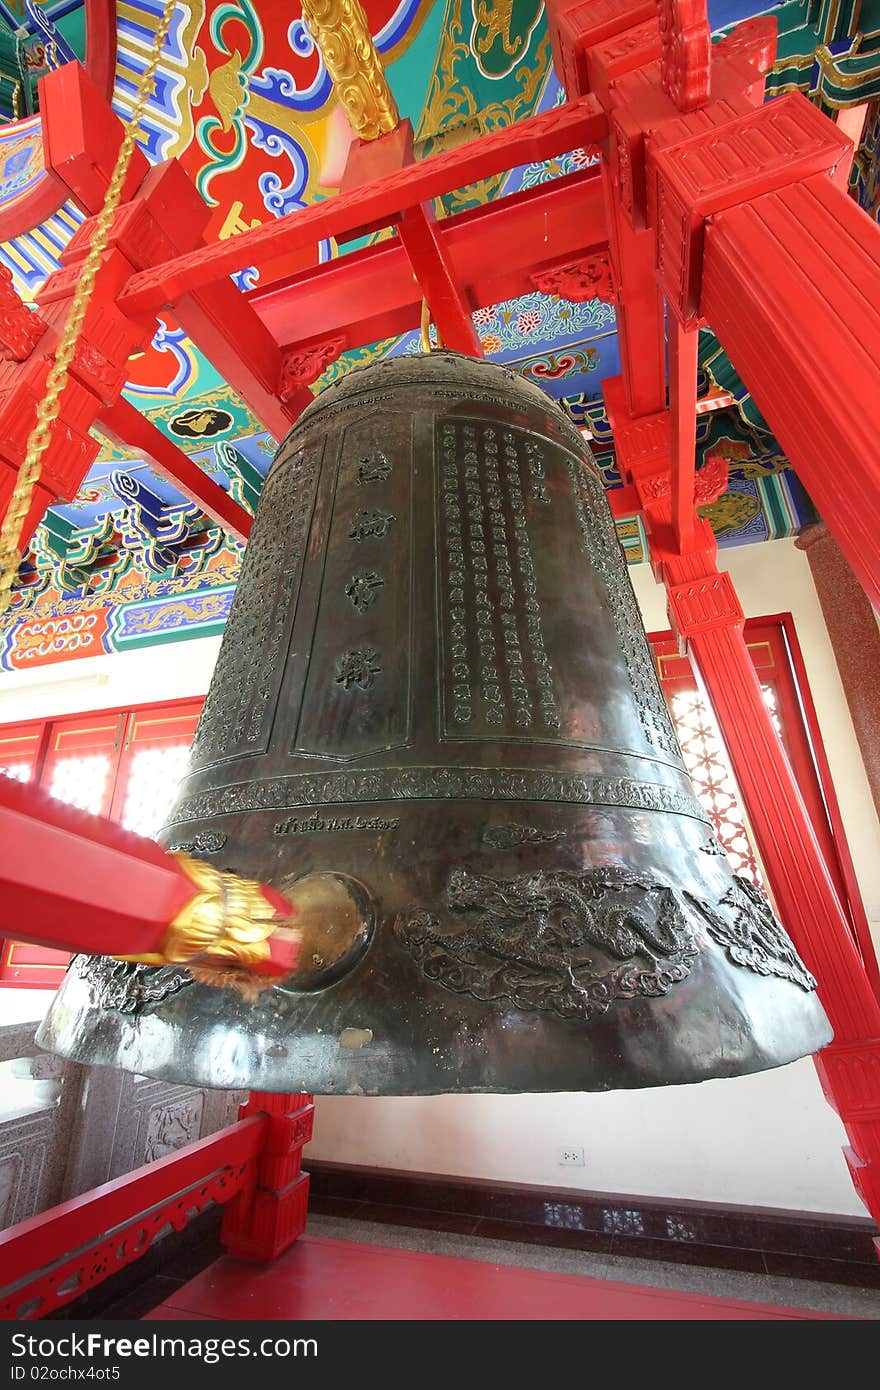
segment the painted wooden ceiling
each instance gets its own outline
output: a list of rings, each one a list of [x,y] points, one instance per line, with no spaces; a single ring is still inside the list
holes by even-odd
[[[156,90],[142,128],[142,144],[152,161],[178,156],[213,212],[207,235],[222,239],[335,194],[351,137],[323,65],[296,6],[281,0],[193,0],[180,6],[163,53]],[[51,510],[34,538],[11,613],[0,621],[0,665],[21,666],[221,629],[240,562],[241,549],[135,455],[107,443],[76,498]],[[365,8],[399,108],[414,124],[417,153],[503,126],[565,99],[552,65],[543,5],[532,0],[367,0]],[[780,33],[778,61],[768,79],[768,94],[799,88],[829,112],[868,102],[863,141],[852,168],[851,193],[876,217],[880,211],[877,152],[880,111],[880,0],[793,0],[773,7],[754,0],[708,0],[715,36],[752,14],[773,12]],[[536,292],[473,314],[485,354],[537,383],[593,435],[593,447],[609,488],[620,485],[600,393],[603,379],[620,371],[614,307],[597,300],[578,305]],[[253,508],[275,444],[167,314],[146,353],[132,362],[126,396],[214,478]],[[698,449],[720,448],[732,462],[727,492],[707,510],[722,545],[789,535],[813,516],[811,504],[716,340],[707,331],[701,337],[701,396],[729,393],[731,405],[699,415]],[[83,13],[79,0],[0,0],[0,27],[30,32],[25,42],[32,70],[58,56],[48,51],[53,30],[73,52],[82,53]],[[23,298],[30,300],[51,270],[82,215],[68,205],[39,226],[0,245],[0,254]],[[126,116],[162,5],[160,0],[118,0],[115,109]],[[0,124],[0,209],[25,193],[41,169],[37,117]],[[575,149],[563,157],[460,190],[443,200],[449,214],[582,168],[589,154]],[[316,390],[357,363],[419,350],[416,332],[346,352],[316,384]],[[645,555],[640,523],[621,522],[620,536],[633,562]],[[316,253],[322,261],[355,247],[324,242]],[[236,278],[243,291],[255,285],[256,274],[245,269]]]

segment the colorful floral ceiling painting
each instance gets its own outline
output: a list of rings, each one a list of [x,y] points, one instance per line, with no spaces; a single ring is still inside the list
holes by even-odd
[[[156,87],[141,128],[141,144],[152,162],[177,156],[210,208],[209,238],[224,239],[337,194],[352,136],[298,5],[277,0],[195,0],[178,6],[162,55]],[[0,622],[0,666],[15,668],[222,631],[243,549],[135,454],[107,441],[77,497],[50,510],[25,559],[12,610]],[[0,0],[0,229],[0,257],[22,298],[29,301],[52,270],[83,215],[72,205],[49,206],[35,222],[26,216],[43,187],[42,144],[35,79],[47,68],[82,57],[120,116],[128,116],[162,6],[160,0],[120,0],[114,11],[111,0]],[[553,107],[565,98],[552,66],[543,4],[521,0],[368,0],[364,7],[400,113],[412,120],[417,158]],[[755,0],[709,0],[716,38],[744,17],[772,10],[780,26],[779,58],[767,82],[774,93],[798,87],[827,111],[861,111],[864,131],[851,176],[851,194],[875,216],[880,214],[876,148],[880,123],[880,0],[794,0],[772,7]],[[620,370],[614,306],[599,298],[580,303],[537,292],[480,309],[472,316],[484,353],[542,387],[590,436],[608,489],[621,486],[602,400],[602,381]],[[127,399],[249,510],[255,509],[275,443],[170,316],[164,315],[146,352],[132,360]],[[814,515],[811,504],[715,338],[702,334],[698,463],[711,451],[729,459],[727,489],[706,511],[723,546],[790,535]],[[544,165],[528,165],[445,196],[439,214],[452,214],[587,167],[591,151],[576,149]],[[417,332],[345,352],[315,384],[315,391],[356,364],[420,349]],[[642,527],[636,518],[618,523],[620,538],[633,563],[646,555]],[[264,268],[263,281],[305,269],[311,260],[301,255]],[[367,238],[339,247],[330,239],[316,248],[319,261],[329,260],[364,244]],[[256,271],[244,269],[234,278],[244,293],[259,287]]]

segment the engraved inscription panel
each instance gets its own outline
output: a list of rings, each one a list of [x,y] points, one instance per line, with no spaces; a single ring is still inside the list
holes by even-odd
[[[436,508],[442,736],[448,740],[497,740],[677,755],[677,751],[610,516],[597,479],[594,490],[584,464],[565,449],[516,425],[450,415],[438,419],[435,446]],[[604,609],[609,621],[594,621]]]
[[[408,415],[372,413],[343,431],[320,598],[301,713],[292,752],[345,759],[405,744],[409,736],[411,652],[410,615],[412,444],[412,422]]]
[[[681,754],[676,734],[657,677],[653,658],[642,623],[639,609],[627,568],[621,554],[615,526],[606,502],[602,483],[576,460],[568,456],[567,467],[581,531],[584,552],[603,583],[645,736],[657,749],[681,762]]]
[[[474,420],[444,419],[439,426],[437,470],[442,666],[442,694],[445,737],[545,737],[560,727],[556,681],[545,638],[545,620],[535,563],[530,512],[550,505],[542,446],[524,432]]]
[[[263,753],[268,745],[302,573],[304,552],[311,523],[323,447],[300,448],[272,473],[263,490],[257,517],[225,630],[224,639],[191,749],[190,769],[243,753]]]

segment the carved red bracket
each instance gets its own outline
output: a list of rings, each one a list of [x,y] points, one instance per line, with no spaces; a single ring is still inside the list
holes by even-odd
[[[710,454],[694,477],[693,500],[696,507],[713,503],[726,491],[729,479],[729,462],[722,454]],[[643,502],[669,497],[671,493],[671,472],[667,471],[649,478],[639,483],[639,492]]]
[[[578,303],[596,299],[611,304],[616,303],[617,297],[613,281],[611,266],[607,254],[601,252],[591,256],[537,273],[530,277],[531,282],[538,291],[548,295],[556,295],[568,301]]]
[[[279,394],[282,400],[289,401],[301,387],[311,385],[332,363],[336,361],[346,346],[345,335],[335,335],[289,353],[283,358],[279,387]]]
[[[706,0],[659,0],[658,9],[661,40],[661,82],[664,90],[680,111],[693,111],[706,104],[710,95],[711,35],[707,17]]]
[[[24,361],[45,332],[48,326],[39,314],[28,309],[15,291],[11,272],[4,266],[0,265],[0,357],[7,361]]]

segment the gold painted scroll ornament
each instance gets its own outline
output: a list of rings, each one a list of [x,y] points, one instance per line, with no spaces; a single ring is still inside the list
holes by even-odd
[[[303,17],[320,51],[340,102],[352,128],[361,139],[372,140],[393,131],[399,123],[400,115],[371,35],[364,10],[358,0],[303,0],[302,9]]]

